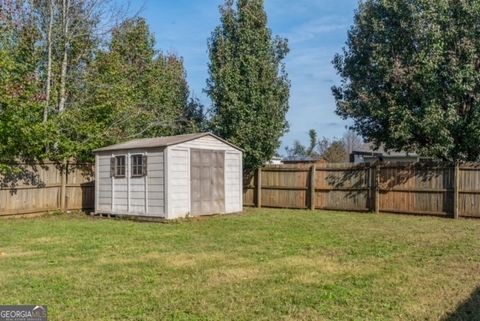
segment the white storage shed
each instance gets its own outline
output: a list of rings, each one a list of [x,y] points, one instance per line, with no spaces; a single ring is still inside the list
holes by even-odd
[[[243,167],[242,162],[243,150],[211,133],[200,133],[184,135],[133,140],[95,150],[95,214],[106,214],[155,217],[170,219],[203,215],[241,212],[243,208]]]

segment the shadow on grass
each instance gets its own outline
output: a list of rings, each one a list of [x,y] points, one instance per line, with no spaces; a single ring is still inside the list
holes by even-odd
[[[459,304],[455,311],[448,314],[448,315],[441,319],[441,321],[476,321],[480,320],[480,287],[477,288],[471,295],[467,300]]]

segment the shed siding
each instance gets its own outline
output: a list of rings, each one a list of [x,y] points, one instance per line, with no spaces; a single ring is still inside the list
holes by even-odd
[[[97,211],[105,211],[110,212],[112,208],[112,184],[110,174],[110,155],[98,155],[97,158],[97,183],[96,181],[97,189]]]
[[[97,155],[98,163],[97,167],[98,169],[97,179],[98,183],[97,192],[98,198],[96,212],[101,213],[123,214],[134,215],[147,215],[165,217],[164,196],[164,149],[153,149],[150,151],[142,150],[120,151],[100,153]],[[147,154],[147,177],[131,177],[131,155]],[[126,156],[126,178],[114,178],[110,177],[110,158],[122,155]]]
[[[113,213],[119,213],[123,214],[128,212],[128,184],[127,186],[128,169],[126,169],[126,178],[113,178]],[[128,165],[128,160],[127,163]]]
[[[189,150],[176,147],[170,147],[168,151],[168,175],[169,179],[168,186],[168,219],[183,217],[190,212],[190,160]]]
[[[147,158],[147,193],[148,211],[148,215],[163,217],[165,216],[164,188],[165,180],[164,151],[163,149],[161,150],[156,150],[148,151]]]
[[[129,169],[130,174],[129,179],[130,186],[129,191],[129,210],[128,208],[129,213],[136,215],[142,215],[146,214],[145,203],[145,177],[131,177],[131,160],[130,158],[128,163]]]
[[[239,212],[243,210],[242,190],[243,188],[242,172],[243,168],[242,161],[242,152],[231,146],[211,136],[206,136],[170,147],[169,150],[178,149],[193,149],[220,150],[225,151],[225,213]],[[187,204],[188,208],[182,207],[180,211],[175,211],[175,217],[180,217],[190,212],[191,203],[190,200],[190,156],[188,152],[187,157],[187,166],[183,169],[183,173],[188,173],[188,177],[182,180],[182,184],[188,183],[188,187],[183,193],[188,196]],[[169,175],[176,176],[170,169]],[[176,166],[173,162],[168,166]],[[174,179],[170,179],[171,183]]]
[[[211,136],[205,136],[187,142],[174,145],[168,147],[98,152],[96,156],[96,212],[103,213],[156,216],[171,219],[186,217],[191,211],[190,149],[219,150],[225,152],[224,174],[225,182],[225,213],[238,212],[242,210],[242,152],[231,146]],[[137,154],[147,154],[147,177],[131,177],[131,156]],[[126,178],[110,178],[110,167],[111,157],[126,155]]]
[[[116,151],[111,154],[111,157],[122,156],[126,156],[126,162],[125,177],[123,178],[112,177],[113,194],[112,199],[113,197],[113,206],[112,213],[117,214],[124,214],[128,213],[128,188],[129,166],[128,151]]]
[[[242,202],[242,154],[237,151],[233,152],[226,152],[225,155],[225,209],[227,213],[236,212],[241,212],[243,207]]]

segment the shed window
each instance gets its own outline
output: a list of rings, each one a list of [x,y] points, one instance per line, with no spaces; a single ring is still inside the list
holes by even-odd
[[[111,171],[112,176],[113,176],[117,178],[121,178],[125,177],[126,173],[126,157],[124,156],[117,156],[112,158]]]
[[[132,155],[131,158],[132,173],[132,177],[138,177],[145,176],[147,172],[146,168],[147,162],[146,156],[144,155]]]

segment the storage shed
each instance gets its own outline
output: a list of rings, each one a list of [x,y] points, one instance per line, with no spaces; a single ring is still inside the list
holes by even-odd
[[[170,219],[202,215],[239,212],[243,210],[242,179],[243,164],[242,164],[243,150],[211,133],[201,133],[175,136],[141,139],[135,140],[94,150],[96,159],[95,214],[127,215],[155,217]]]

